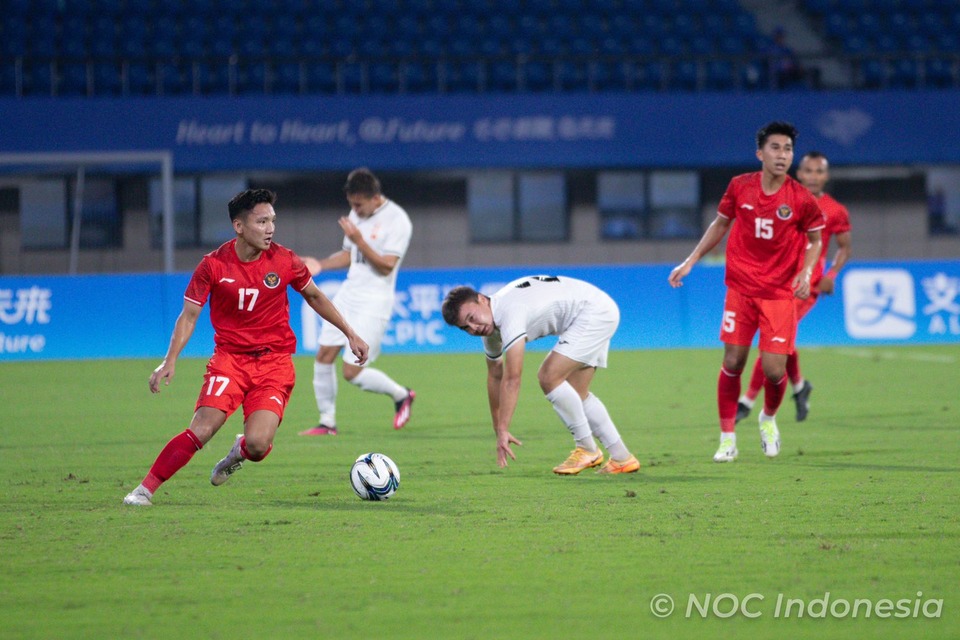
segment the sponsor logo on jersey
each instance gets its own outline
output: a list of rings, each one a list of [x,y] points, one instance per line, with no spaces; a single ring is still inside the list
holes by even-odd
[[[788,205],[784,204],[778,207],[776,214],[779,219],[784,220],[788,220],[792,215],[792,209]]]
[[[752,205],[744,203],[745,204],[741,204],[740,207],[749,210],[753,210],[754,208]]]
[[[218,281],[221,283],[225,283],[223,282],[230,283],[234,283],[235,279],[223,277]]]
[[[280,285],[280,276],[272,271],[264,276],[263,282],[268,288],[273,289]]]

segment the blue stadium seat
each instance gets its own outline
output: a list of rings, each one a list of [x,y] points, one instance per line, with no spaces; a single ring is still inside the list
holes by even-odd
[[[598,39],[596,46],[599,54],[606,57],[622,57],[625,50],[625,46],[623,40],[617,37],[610,35]]]
[[[895,53],[901,51],[903,47],[901,40],[895,35],[891,33],[884,33],[874,40],[872,50],[878,53]]]
[[[57,95],[70,96],[83,96],[89,94],[89,81],[87,65],[83,63],[73,62],[64,64],[58,69],[59,75],[57,87]]]
[[[653,56],[656,52],[656,48],[653,39],[647,36],[636,34],[626,40],[625,47],[625,52],[632,55],[639,56]]]
[[[438,88],[437,72],[435,63],[422,63],[418,62],[404,65],[402,71],[402,91],[406,93],[412,93],[416,94],[437,92]]]
[[[193,67],[195,87],[198,92],[203,95],[227,95],[231,93],[231,82],[229,65],[223,62],[196,62]]]
[[[488,59],[500,57],[508,51],[506,43],[495,37],[484,37],[477,46],[479,54],[483,57]]]
[[[31,96],[49,96],[53,94],[53,71],[50,63],[35,63],[24,66],[23,75],[23,83],[22,90],[24,95]]]
[[[125,92],[130,95],[155,95],[157,91],[154,69],[152,65],[144,63],[131,63],[126,66],[125,87]]]
[[[395,94],[399,92],[400,84],[399,70],[396,64],[384,62],[378,62],[372,64],[369,68],[369,89],[371,93]]]
[[[123,94],[123,86],[121,70],[119,66],[114,62],[101,62],[93,64],[93,94],[99,96],[116,96]]]
[[[882,60],[870,58],[863,61],[860,66],[860,72],[862,80],[862,87],[869,89],[879,89],[885,86],[887,79],[887,73],[885,64]]]
[[[674,36],[662,36],[658,42],[658,47],[661,54],[670,57],[676,57],[684,54],[683,40]]]
[[[699,85],[699,73],[697,63],[689,60],[682,60],[671,64],[671,71],[669,79],[669,88],[682,91],[692,91],[697,89]]]
[[[187,65],[159,62],[155,70],[155,75],[158,91],[163,95],[183,95],[193,93],[193,82],[192,67]]]
[[[267,64],[263,62],[249,62],[238,65],[237,69],[236,92],[242,95],[258,95],[267,93],[267,89],[268,75],[270,71]]]
[[[597,47],[591,39],[584,37],[578,36],[568,40],[567,51],[570,55],[583,57],[594,56],[597,52]]]
[[[716,37],[723,33],[727,32],[728,26],[727,15],[716,13],[707,13],[701,17],[702,33],[712,38]]]
[[[926,59],[924,66],[925,86],[932,87],[943,88],[952,87],[956,81],[955,70],[955,64],[950,58],[932,57]]]
[[[553,69],[548,63],[541,61],[533,61],[525,64],[522,69],[523,79],[523,90],[531,92],[541,92],[552,91],[554,87]]]
[[[605,37],[609,31],[605,19],[600,15],[592,13],[587,13],[581,17],[579,27],[579,32],[587,37],[596,39]],[[580,13],[574,13],[570,15],[580,16]]]
[[[0,96],[7,97],[18,95],[16,66],[11,62],[6,61],[0,64]]]
[[[868,37],[875,37],[880,35],[883,31],[883,29],[880,18],[876,13],[865,13],[857,17],[855,29],[860,35]]]
[[[58,47],[61,56],[66,59],[75,60],[84,60],[87,56],[87,46],[85,36],[81,33],[72,32],[72,33],[64,33]],[[38,51],[38,57],[43,57]]]
[[[636,91],[656,91],[661,89],[663,85],[663,64],[657,60],[643,63],[627,63],[625,71],[627,75],[628,87]]]
[[[898,36],[902,36],[913,30],[912,19],[909,14],[899,11],[895,11],[886,15],[884,19],[885,27],[884,29],[886,33],[895,34]]]
[[[362,63],[356,62],[346,62],[338,65],[339,87],[340,91],[347,94],[359,94],[364,93],[368,89],[367,72],[366,66]]]
[[[301,93],[301,64],[297,62],[282,62],[275,65],[274,68],[272,87],[275,93],[293,95]]]
[[[314,59],[328,56],[330,52],[329,45],[329,40],[325,37],[316,37],[305,35],[298,42],[298,52],[309,59]]]
[[[731,56],[738,56],[745,55],[747,51],[746,43],[743,37],[731,34],[727,34],[718,39],[717,45],[719,52],[724,55]]]
[[[856,33],[852,33],[845,37],[842,43],[842,47],[845,53],[853,55],[859,55],[869,50],[869,46],[866,38]]]
[[[333,64],[324,62],[318,63],[307,62],[305,71],[306,79],[306,92],[313,94],[334,94],[337,90],[337,82],[336,71]]]
[[[934,47],[937,52],[945,53],[960,54],[960,36],[953,33],[945,33],[934,39]]]
[[[471,62],[466,63],[446,62],[440,64],[442,90],[447,93],[475,93],[482,87],[484,73],[479,63]]]
[[[769,65],[765,59],[752,59],[743,64],[739,71],[740,86],[747,90],[756,90],[769,89],[770,85],[770,80]]]
[[[488,66],[487,90],[490,91],[503,93],[510,92],[516,92],[519,86],[518,69],[514,63],[507,61],[497,61]]]
[[[588,91],[589,87],[589,78],[588,69],[585,62],[562,61],[556,62],[556,79],[557,85],[561,91],[572,92]]]
[[[919,78],[918,67],[916,61],[911,59],[900,58],[893,61],[891,73],[889,79],[889,86],[892,88],[910,89],[915,88],[919,85]]]
[[[716,47],[711,37],[705,35],[699,34],[689,38],[688,43],[690,53],[700,56],[709,56],[714,55],[716,51]]]
[[[593,91],[599,92],[624,91],[627,89],[628,78],[624,68],[624,63],[618,62],[594,62],[590,69],[590,80],[589,84]]]
[[[707,62],[706,71],[705,85],[707,89],[722,91],[729,90],[735,87],[736,81],[733,66],[729,60],[721,59],[712,59]]]
[[[947,20],[944,15],[939,12],[930,11],[922,13],[918,16],[918,27],[921,32],[930,37],[935,37],[948,32]]]
[[[689,38],[699,31],[699,26],[692,15],[684,12],[676,14],[673,18],[671,29],[673,34],[682,38]]]

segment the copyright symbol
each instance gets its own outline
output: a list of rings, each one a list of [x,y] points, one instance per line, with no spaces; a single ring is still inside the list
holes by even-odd
[[[657,594],[650,600],[650,609],[654,616],[661,618],[665,618],[671,615],[674,610],[675,605],[672,597],[667,594]]]

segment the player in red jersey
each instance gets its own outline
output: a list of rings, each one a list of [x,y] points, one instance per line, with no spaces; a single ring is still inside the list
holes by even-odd
[[[760,414],[761,448],[769,458],[778,455],[781,442],[774,417],[787,387],[785,371],[787,355],[793,351],[796,328],[794,297],[803,299],[809,296],[813,270],[820,251],[824,218],[815,200],[808,190],[787,174],[793,160],[797,131],[792,124],[772,121],[757,131],[757,155],[762,171],[737,176],[731,180],[718,208],[717,216],[687,259],[672,270],[669,276],[670,286],[679,287],[694,265],[730,232],[726,253],[726,294],[720,336],[725,345],[717,393],[721,432],[720,445],[714,457],[716,462],[730,462],[737,457],[735,421],[742,374],[753,338],[759,329],[761,360],[766,377],[764,410]],[[804,236],[809,244],[806,250],[802,241]]]
[[[366,360],[368,346],[343,319],[333,305],[315,285],[304,263],[295,253],[273,241],[275,229],[274,193],[265,189],[241,191],[227,205],[236,237],[202,259],[192,276],[185,293],[183,309],[176,322],[166,356],[149,378],[150,391],[158,394],[161,382],[168,385],[174,376],[177,358],[191,337],[203,305],[209,298],[211,322],[215,332],[215,352],[209,361],[190,426],[166,444],[140,485],[124,498],[124,504],[150,506],[156,489],[184,466],[211,439],[241,404],[244,411],[244,433],[239,435],[228,455],[213,468],[211,484],[222,485],[247,459],[257,463],[269,453],[296,378],[291,356],[296,351],[296,338],[290,326],[287,286],[295,288],[318,314],[339,328],[348,338],[350,348],[361,363]]]
[[[825,155],[817,151],[811,151],[802,157],[797,173],[797,178],[816,198],[826,219],[826,226],[822,233],[822,250],[811,281],[811,294],[807,299],[796,299],[797,323],[813,308],[820,294],[832,294],[836,277],[849,259],[851,246],[851,226],[847,209],[823,190],[829,179],[829,162]],[[814,386],[801,375],[798,355],[796,349],[787,358],[786,371],[793,390],[797,422],[805,421],[809,411],[809,399]],[[759,358],[754,367],[747,392],[738,400],[737,421],[748,416],[763,385],[764,376]],[[829,271],[824,271],[831,237],[835,239],[837,246]]]

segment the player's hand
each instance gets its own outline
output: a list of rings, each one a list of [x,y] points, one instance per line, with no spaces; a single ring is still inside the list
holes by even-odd
[[[301,258],[304,264],[312,276],[316,276],[322,271],[322,267],[320,261],[315,258],[308,256],[306,256]]]
[[[794,278],[793,285],[794,296],[800,299],[805,299],[809,297],[811,291],[810,276],[809,271],[804,270]]]
[[[149,388],[152,393],[160,393],[160,380],[164,381],[165,386],[169,386],[170,382],[173,378],[175,374],[175,363],[168,363],[165,359],[152,373],[149,380]]]
[[[369,353],[369,348],[366,342],[364,341],[358,336],[354,334],[349,340],[349,343],[351,351],[358,360],[356,364],[360,367],[366,363]]]
[[[362,238],[362,236],[357,226],[347,217],[342,217],[337,221],[343,231],[345,236],[355,244]]]
[[[497,458],[498,466],[502,468],[506,467],[508,463],[507,456],[516,461],[516,455],[512,450],[510,445],[515,444],[522,447],[522,442],[515,438],[508,431],[504,431],[497,434]]]
[[[692,269],[692,265],[688,260],[686,260],[674,268],[671,272],[668,278],[668,282],[673,288],[677,288],[683,286],[682,279],[688,275]]]
[[[835,284],[834,279],[826,275],[824,275],[818,284],[818,292],[828,295],[832,294],[834,292]]]

